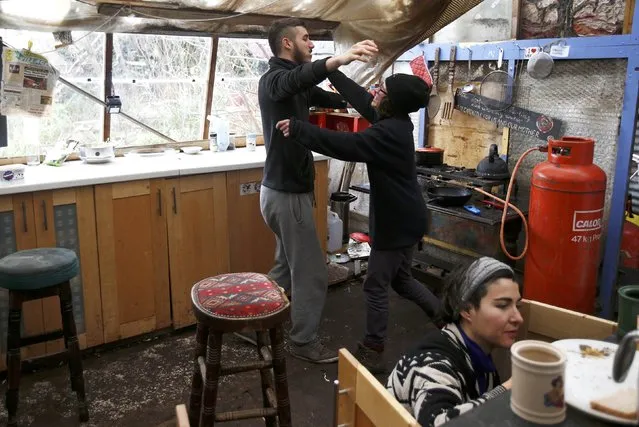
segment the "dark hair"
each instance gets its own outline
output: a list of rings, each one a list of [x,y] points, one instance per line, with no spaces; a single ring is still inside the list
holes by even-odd
[[[284,18],[272,22],[268,32],[268,39],[269,45],[274,56],[278,56],[281,52],[281,40],[284,36],[288,36],[291,32],[290,30],[296,27],[306,27],[305,23],[301,19],[295,18]]]
[[[470,296],[466,302],[462,302],[462,293],[467,280],[467,272],[475,260],[464,263],[458,267],[445,277],[444,282],[444,287],[442,295],[442,304],[438,319],[446,323],[451,323],[458,320],[460,312],[470,308],[479,308],[481,300],[487,293],[488,289],[488,285],[497,280],[504,278],[514,280],[515,278],[512,270],[504,268],[496,271],[485,279],[475,290]]]
[[[388,96],[385,96],[381,101],[377,107],[377,110],[379,114],[379,119],[389,118],[395,116],[395,112],[393,108],[392,104]]]

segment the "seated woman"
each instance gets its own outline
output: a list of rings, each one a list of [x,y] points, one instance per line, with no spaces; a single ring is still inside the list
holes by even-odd
[[[387,388],[413,415],[422,426],[440,426],[455,417],[510,389],[510,379],[502,385],[491,357],[492,350],[496,348],[509,348],[514,342],[523,319],[518,308],[521,298],[518,284],[514,280],[514,272],[509,266],[492,258],[483,257],[454,271],[446,279],[441,317],[446,324],[443,328],[429,331],[415,350],[400,359],[388,379]]]

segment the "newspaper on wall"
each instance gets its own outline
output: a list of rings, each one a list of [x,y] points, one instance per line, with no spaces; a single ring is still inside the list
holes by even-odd
[[[0,115],[26,115],[40,117],[49,115],[52,107],[54,89],[60,73],[48,63],[46,58],[24,49],[20,50],[5,47],[2,56],[2,84],[0,88]]]

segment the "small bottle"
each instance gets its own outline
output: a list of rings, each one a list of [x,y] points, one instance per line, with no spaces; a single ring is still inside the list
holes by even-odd
[[[209,148],[211,152],[216,152],[218,151],[217,134],[216,132],[211,132],[209,136]]]

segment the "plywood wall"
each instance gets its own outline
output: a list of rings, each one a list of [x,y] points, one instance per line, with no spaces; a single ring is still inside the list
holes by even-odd
[[[454,109],[452,120],[442,119],[443,101],[439,112],[429,123],[427,145],[441,148],[445,150],[444,160],[447,164],[460,167],[475,168],[480,161],[488,154],[488,150],[491,144],[497,144],[501,154],[506,153],[508,140],[507,131],[488,121],[471,116]],[[454,83],[454,88],[463,87],[468,81],[480,82],[482,77],[491,71],[490,64],[485,62],[472,64],[470,76],[469,75],[467,62],[461,63],[457,62]],[[448,70],[448,63],[441,63],[438,90],[439,95],[443,97],[449,87]]]

